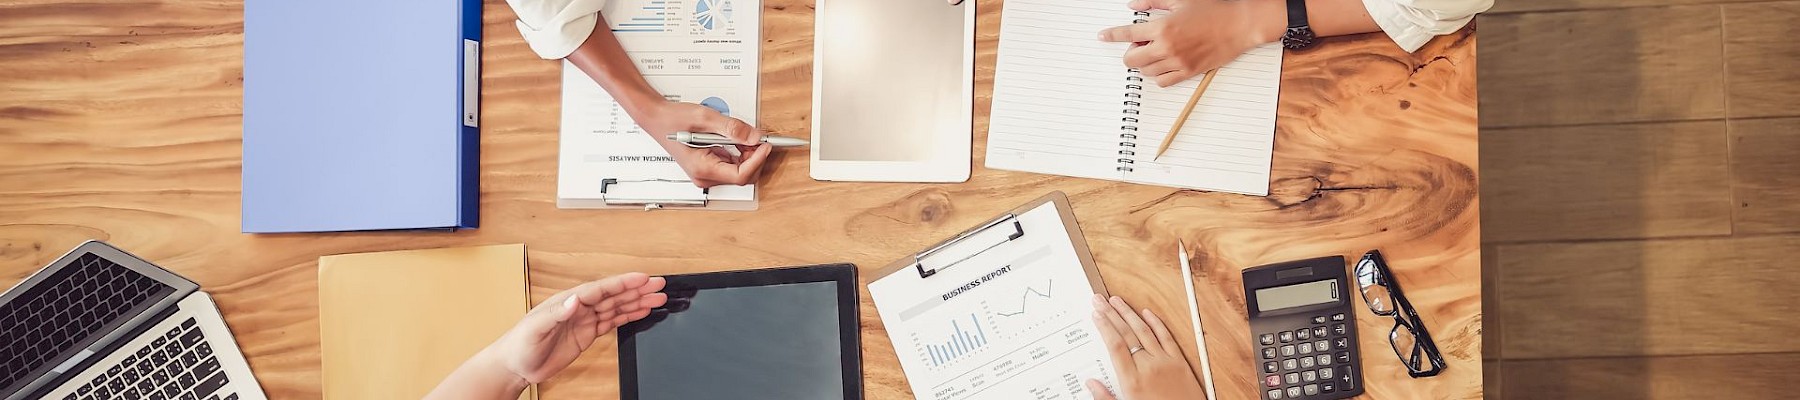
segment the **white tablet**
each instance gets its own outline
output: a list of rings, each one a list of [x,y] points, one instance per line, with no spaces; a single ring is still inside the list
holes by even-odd
[[[975,1],[951,6],[940,0],[817,0],[816,19],[810,176],[820,181],[963,182],[970,176],[973,120]]]

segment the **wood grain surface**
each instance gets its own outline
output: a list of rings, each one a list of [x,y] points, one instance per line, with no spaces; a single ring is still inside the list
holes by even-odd
[[[1068,192],[1110,290],[1164,316],[1186,313],[1174,246],[1179,237],[1190,245],[1220,398],[1245,399],[1257,394],[1239,270],[1253,265],[1381,248],[1450,361],[1444,376],[1408,379],[1381,334],[1393,323],[1359,310],[1369,396],[1376,398],[1474,399],[1482,396],[1482,319],[1477,180],[1476,43],[1473,27],[1434,41],[1415,54],[1404,53],[1379,34],[1329,39],[1313,50],[1289,54],[1285,64],[1271,196],[1255,197],[981,169],[1001,7],[999,0],[980,0],[974,175],[966,184],[942,185],[815,182],[808,178],[805,150],[784,152],[764,176],[762,211],[752,213],[595,211],[559,210],[554,206],[559,102],[558,63],[534,58],[511,23],[513,15],[502,0],[487,0],[484,17],[481,229],[451,233],[407,232],[253,235],[239,233],[243,3],[229,0],[0,1],[0,284],[10,285],[84,239],[104,239],[196,280],[215,296],[264,388],[276,398],[311,398],[320,395],[315,259],[328,254],[518,242],[528,243],[533,297],[539,299],[583,281],[628,271],[663,274],[850,261],[869,271],[1051,190]],[[806,0],[765,0],[761,119],[767,129],[804,136],[809,126],[812,7]],[[871,302],[862,302],[866,396],[875,399],[910,398],[903,373]],[[607,340],[542,388],[545,398],[616,398],[615,345]],[[1183,323],[1171,327],[1190,353],[1192,331]],[[705,253],[673,243],[708,243]]]

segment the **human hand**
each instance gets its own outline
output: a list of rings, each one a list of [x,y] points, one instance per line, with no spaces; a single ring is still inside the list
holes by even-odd
[[[1170,10],[1171,14],[1159,20],[1110,28],[1099,32],[1100,40],[1108,42],[1127,42],[1138,43],[1125,53],[1124,62],[1127,67],[1139,69],[1140,73],[1160,86],[1170,86],[1200,74],[1223,66],[1254,47],[1277,40],[1285,30],[1286,11],[1282,2],[1271,0],[1132,0],[1128,6],[1135,11]]]
[[[599,338],[613,332],[619,326],[644,318],[655,308],[666,304],[667,294],[659,293],[667,283],[662,277],[650,277],[641,273],[628,273],[600,280],[588,282],[554,295],[534,308],[517,324],[484,352],[494,356],[504,369],[526,383],[541,383],[564,369]]]
[[[695,185],[704,188],[721,185],[742,185],[755,182],[762,166],[772,151],[773,146],[760,144],[765,132],[737,119],[722,114],[711,108],[696,104],[670,101],[652,107],[643,118],[637,118],[637,124],[653,137],[688,175]],[[695,148],[667,139],[668,135],[678,131],[719,133],[736,141],[739,154],[734,155],[724,147]]]
[[[1107,300],[1096,294],[1093,300],[1095,309],[1094,317],[1118,372],[1121,389],[1126,398],[1136,400],[1205,399],[1204,390],[1190,368],[1180,347],[1161,320],[1147,309],[1134,313],[1122,299],[1115,296]],[[1091,379],[1086,384],[1097,400],[1115,400],[1115,396],[1099,380]]]

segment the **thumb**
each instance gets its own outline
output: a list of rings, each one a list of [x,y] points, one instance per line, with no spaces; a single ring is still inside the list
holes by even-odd
[[[1087,382],[1087,386],[1090,392],[1092,393],[1095,400],[1116,400],[1116,397],[1112,395],[1110,391],[1101,382],[1096,379],[1089,379]]]
[[[555,322],[560,323],[569,320],[583,305],[579,298],[579,294],[572,294],[561,304],[559,309],[555,312]]]
[[[1182,4],[1180,0],[1132,0],[1128,5],[1129,8],[1135,11],[1160,10],[1174,10],[1180,8]]]
[[[708,109],[703,128],[725,136],[742,145],[755,146],[761,144],[764,132],[736,118]]]

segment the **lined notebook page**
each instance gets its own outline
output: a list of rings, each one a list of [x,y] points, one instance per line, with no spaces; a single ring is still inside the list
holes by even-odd
[[[1128,44],[1100,42],[1097,37],[1100,30],[1130,23],[1134,17],[1125,0],[1008,0],[1003,11],[990,122],[986,166],[991,168],[1115,180],[1123,179],[1119,159],[1127,70],[1121,59]]]
[[[1283,51],[1279,43],[1270,43],[1249,51],[1219,70],[1172,144],[1159,160],[1152,161],[1157,149],[1201,79],[1197,77],[1164,89],[1149,82],[1145,85],[1137,151],[1131,157],[1134,161],[1132,170],[1124,178],[1131,182],[1267,196],[1269,184]]]

